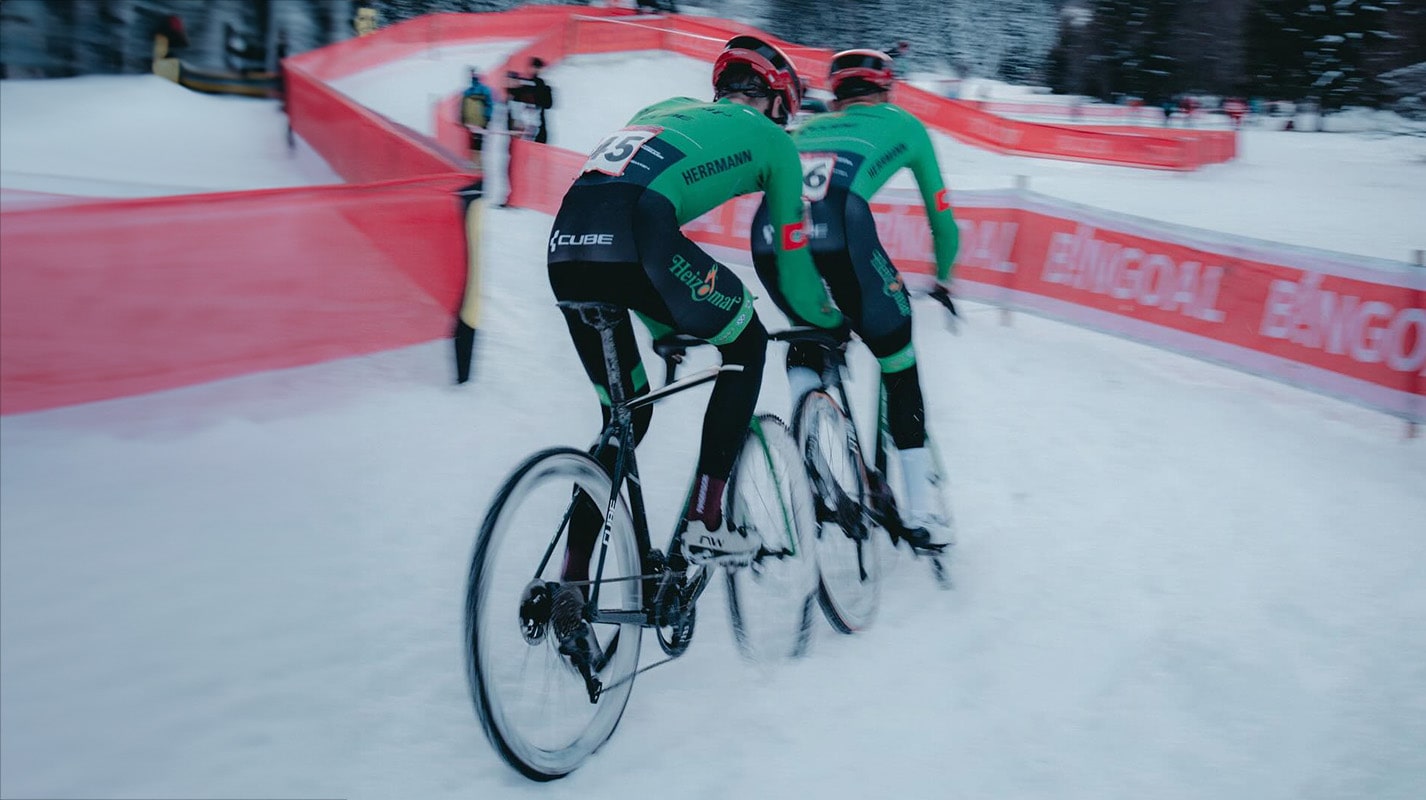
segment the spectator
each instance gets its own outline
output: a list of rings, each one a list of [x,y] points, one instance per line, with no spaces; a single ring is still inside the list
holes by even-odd
[[[378,29],[378,18],[376,9],[366,4],[362,4],[355,9],[355,13],[352,21],[353,29],[357,36],[366,36]]]
[[[904,68],[902,61],[906,56],[911,48],[910,41],[903,39],[897,41],[894,45],[883,51],[892,58],[892,67],[895,77],[900,78],[904,77]]]
[[[493,96],[489,88],[482,83],[478,72],[474,67],[469,70],[470,84],[462,96],[460,116],[462,125],[467,129],[469,137],[469,146],[473,163],[479,166],[483,149],[484,134],[491,118],[494,104]]]
[[[540,143],[548,143],[549,135],[546,112],[553,106],[552,91],[547,82],[539,75],[546,63],[539,57],[531,57],[530,62],[530,72],[528,76],[512,71],[507,73],[507,128],[510,134],[510,157],[507,161],[507,176],[512,178],[515,162],[513,141],[516,136]],[[508,207],[509,200],[508,193],[506,201],[501,203],[501,207]],[[506,186],[514,184],[511,179]]]
[[[499,204],[501,208],[509,208],[509,200],[514,180],[514,142],[516,138],[523,138],[525,129],[528,89],[525,85],[523,77],[517,71],[507,71],[506,76],[506,95],[505,104],[506,108],[507,154],[507,188],[506,199]]]
[[[162,59],[177,56],[176,51],[189,46],[189,41],[182,18],[176,14],[170,14],[163,19],[155,33],[155,41],[153,57],[155,61]]]
[[[525,123],[525,98],[527,93],[522,76],[517,71],[508,71],[506,75],[506,128],[512,139],[523,134]]]
[[[287,116],[286,129],[286,141],[289,152],[295,151],[295,135],[292,126],[287,102],[288,90],[288,83],[286,70],[284,62],[288,55],[289,48],[285,31],[279,31],[276,48],[276,60],[277,90],[280,103],[280,111]]]
[[[1185,94],[1180,96],[1179,103],[1179,110],[1183,117],[1183,128],[1192,127],[1194,113],[1197,107],[1197,101],[1194,97]]]
[[[530,63],[531,73],[528,79],[530,86],[530,98],[529,103],[532,107],[532,126],[535,130],[528,137],[539,143],[548,143],[547,111],[553,107],[552,90],[540,75],[545,63],[540,57],[532,57]]]
[[[514,71],[507,73],[508,80],[507,89],[509,102],[507,108],[507,125],[512,134],[520,133],[524,138],[543,143],[548,143],[548,127],[546,113],[553,105],[552,90],[539,73],[546,64],[540,57],[531,57],[530,62],[530,75],[522,75]]]
[[[1248,109],[1248,106],[1243,99],[1236,97],[1231,97],[1224,101],[1223,107],[1226,114],[1230,119],[1235,130],[1241,128],[1242,121]]]

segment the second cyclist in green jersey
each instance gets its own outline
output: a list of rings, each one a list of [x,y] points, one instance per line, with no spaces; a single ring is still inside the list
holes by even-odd
[[[868,201],[900,170],[909,169],[915,178],[933,237],[937,291],[946,291],[958,245],[958,231],[930,136],[921,121],[889,101],[893,78],[890,58],[877,50],[850,50],[834,55],[828,79],[835,97],[830,113],[813,116],[792,134],[803,164],[803,195],[810,204],[808,236],[814,262],[849,324],[877,357],[887,394],[888,427],[899,454],[907,484],[903,516],[915,546],[935,548],[950,540],[950,520],[941,518],[935,496],[941,481],[926,446],[925,410],[912,334],[912,306],[902,277],[881,243]],[[794,404],[819,382],[823,355],[814,347],[791,348],[786,361]],[[768,205],[756,215],[751,238],[755,261],[766,284],[777,266],[772,252],[777,233]],[[795,322],[815,322],[801,316],[791,298],[777,296],[776,283],[769,283],[775,302]]]

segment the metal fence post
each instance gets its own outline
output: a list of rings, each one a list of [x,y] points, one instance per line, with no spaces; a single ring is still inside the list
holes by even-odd
[[[1415,267],[1416,301],[1422,308],[1426,308],[1426,250],[1416,249],[1413,253],[1412,263]],[[1426,380],[1420,370],[1415,375],[1415,390],[1412,402],[1415,412],[1420,415],[1426,402]],[[1419,426],[1415,419],[1408,418],[1406,427],[1405,438],[1412,439],[1417,438]],[[1426,329],[1422,329],[1419,335],[1426,336]],[[1426,346],[1419,342],[1418,347]]]
[[[1024,194],[1029,191],[1029,176],[1022,174],[1016,174],[1014,182],[1014,187],[1016,191],[1016,197],[1017,211],[1024,210],[1020,208],[1024,198]],[[1012,322],[1012,315],[1010,304],[1014,298],[1007,297],[1002,302],[1000,309],[1000,321],[1003,326],[1009,326]],[[1009,276],[1007,283],[1013,284],[1015,272]]]

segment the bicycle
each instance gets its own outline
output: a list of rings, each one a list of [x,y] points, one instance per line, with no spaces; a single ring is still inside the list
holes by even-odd
[[[872,534],[876,527],[886,531],[893,546],[905,541],[917,557],[928,559],[936,582],[943,588],[951,587],[942,549],[921,549],[912,544],[897,508],[891,467],[895,462],[889,431],[884,386],[879,392],[874,458],[869,466],[852,414],[846,383],[848,375],[845,345],[817,328],[796,328],[771,334],[769,338],[790,344],[803,343],[819,346],[825,355],[821,385],[802,398],[794,415],[794,434],[802,449],[804,464],[814,490],[817,529],[815,555],[818,568],[818,600],[830,625],[845,635],[867,629],[873,620],[879,603],[880,564]],[[946,474],[933,438],[926,438],[938,474]],[[939,513],[950,520],[950,510],[944,493],[938,493]],[[954,316],[959,316],[949,297],[932,296]]]
[[[538,782],[560,778],[577,768],[611,737],[621,718],[637,675],[684,655],[695,632],[697,604],[718,566],[689,564],[682,554],[683,526],[676,528],[665,552],[652,547],[634,447],[619,447],[612,472],[598,458],[620,442],[633,442],[633,411],[714,379],[722,370],[741,370],[739,364],[708,368],[640,396],[624,397],[613,334],[619,325],[631,324],[626,310],[599,303],[563,303],[600,332],[609,379],[611,415],[591,450],[554,446],[527,457],[500,486],[482,524],[468,574],[465,616],[465,650],[468,683],[481,726],[500,757],[522,774]],[[799,450],[786,425],[770,415],[757,415],[750,426],[728,484],[724,512],[731,524],[756,529],[764,544],[748,564],[725,568],[733,627],[744,656],[763,648],[776,655],[797,656],[805,650],[812,625],[815,567],[807,557],[813,523],[811,490],[802,471]],[[598,520],[597,538],[588,556],[588,579],[566,579],[571,553],[571,523]],[[786,605],[765,616],[785,623],[782,639],[766,646],[749,610],[754,593]],[[653,628],[665,659],[639,666],[643,629]],[[554,557],[564,541],[564,560]]]

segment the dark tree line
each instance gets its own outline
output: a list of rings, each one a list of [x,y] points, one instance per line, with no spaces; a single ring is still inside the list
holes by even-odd
[[[1070,0],[1061,10],[1059,33],[1047,67],[1050,84],[1056,91],[1091,95],[1108,101],[1135,96],[1152,103],[1181,92],[1293,100],[1315,100],[1327,111],[1349,105],[1396,106],[1408,111],[1421,107],[1424,86],[1411,68],[1426,60],[1426,3],[1421,0]]]
[[[226,51],[232,31],[242,38],[250,52],[272,44],[277,31],[281,31],[292,54],[353,36],[352,19],[358,6],[373,7],[382,26],[434,12],[478,12],[503,10],[522,5],[587,3],[591,0],[0,0],[0,62],[11,77],[51,77],[106,72],[146,72],[154,28],[168,13],[182,16],[192,44],[180,55],[197,66],[215,68],[230,66]],[[1044,81],[1043,58],[1054,38],[1055,0],[689,0],[712,13],[745,20],[789,41],[827,48],[888,47],[903,39],[912,45],[905,67],[932,70],[950,66],[963,73],[1025,81]]]
[[[711,12],[747,20],[786,40],[828,48],[887,47],[903,39],[911,44],[902,71],[953,69],[959,74],[1049,85],[1057,92],[1116,100],[1134,96],[1153,103],[1182,93],[1288,100],[1316,99],[1328,111],[1347,105],[1389,106],[1426,114],[1426,0],[696,0]],[[9,78],[148,71],[154,27],[169,13],[183,17],[191,45],[179,55],[200,67],[233,68],[236,49],[249,61],[275,66],[275,44],[280,33],[287,53],[297,53],[354,35],[351,23],[357,6],[373,7],[384,25],[432,12],[480,12],[558,0],[79,0],[0,0],[0,67]]]

